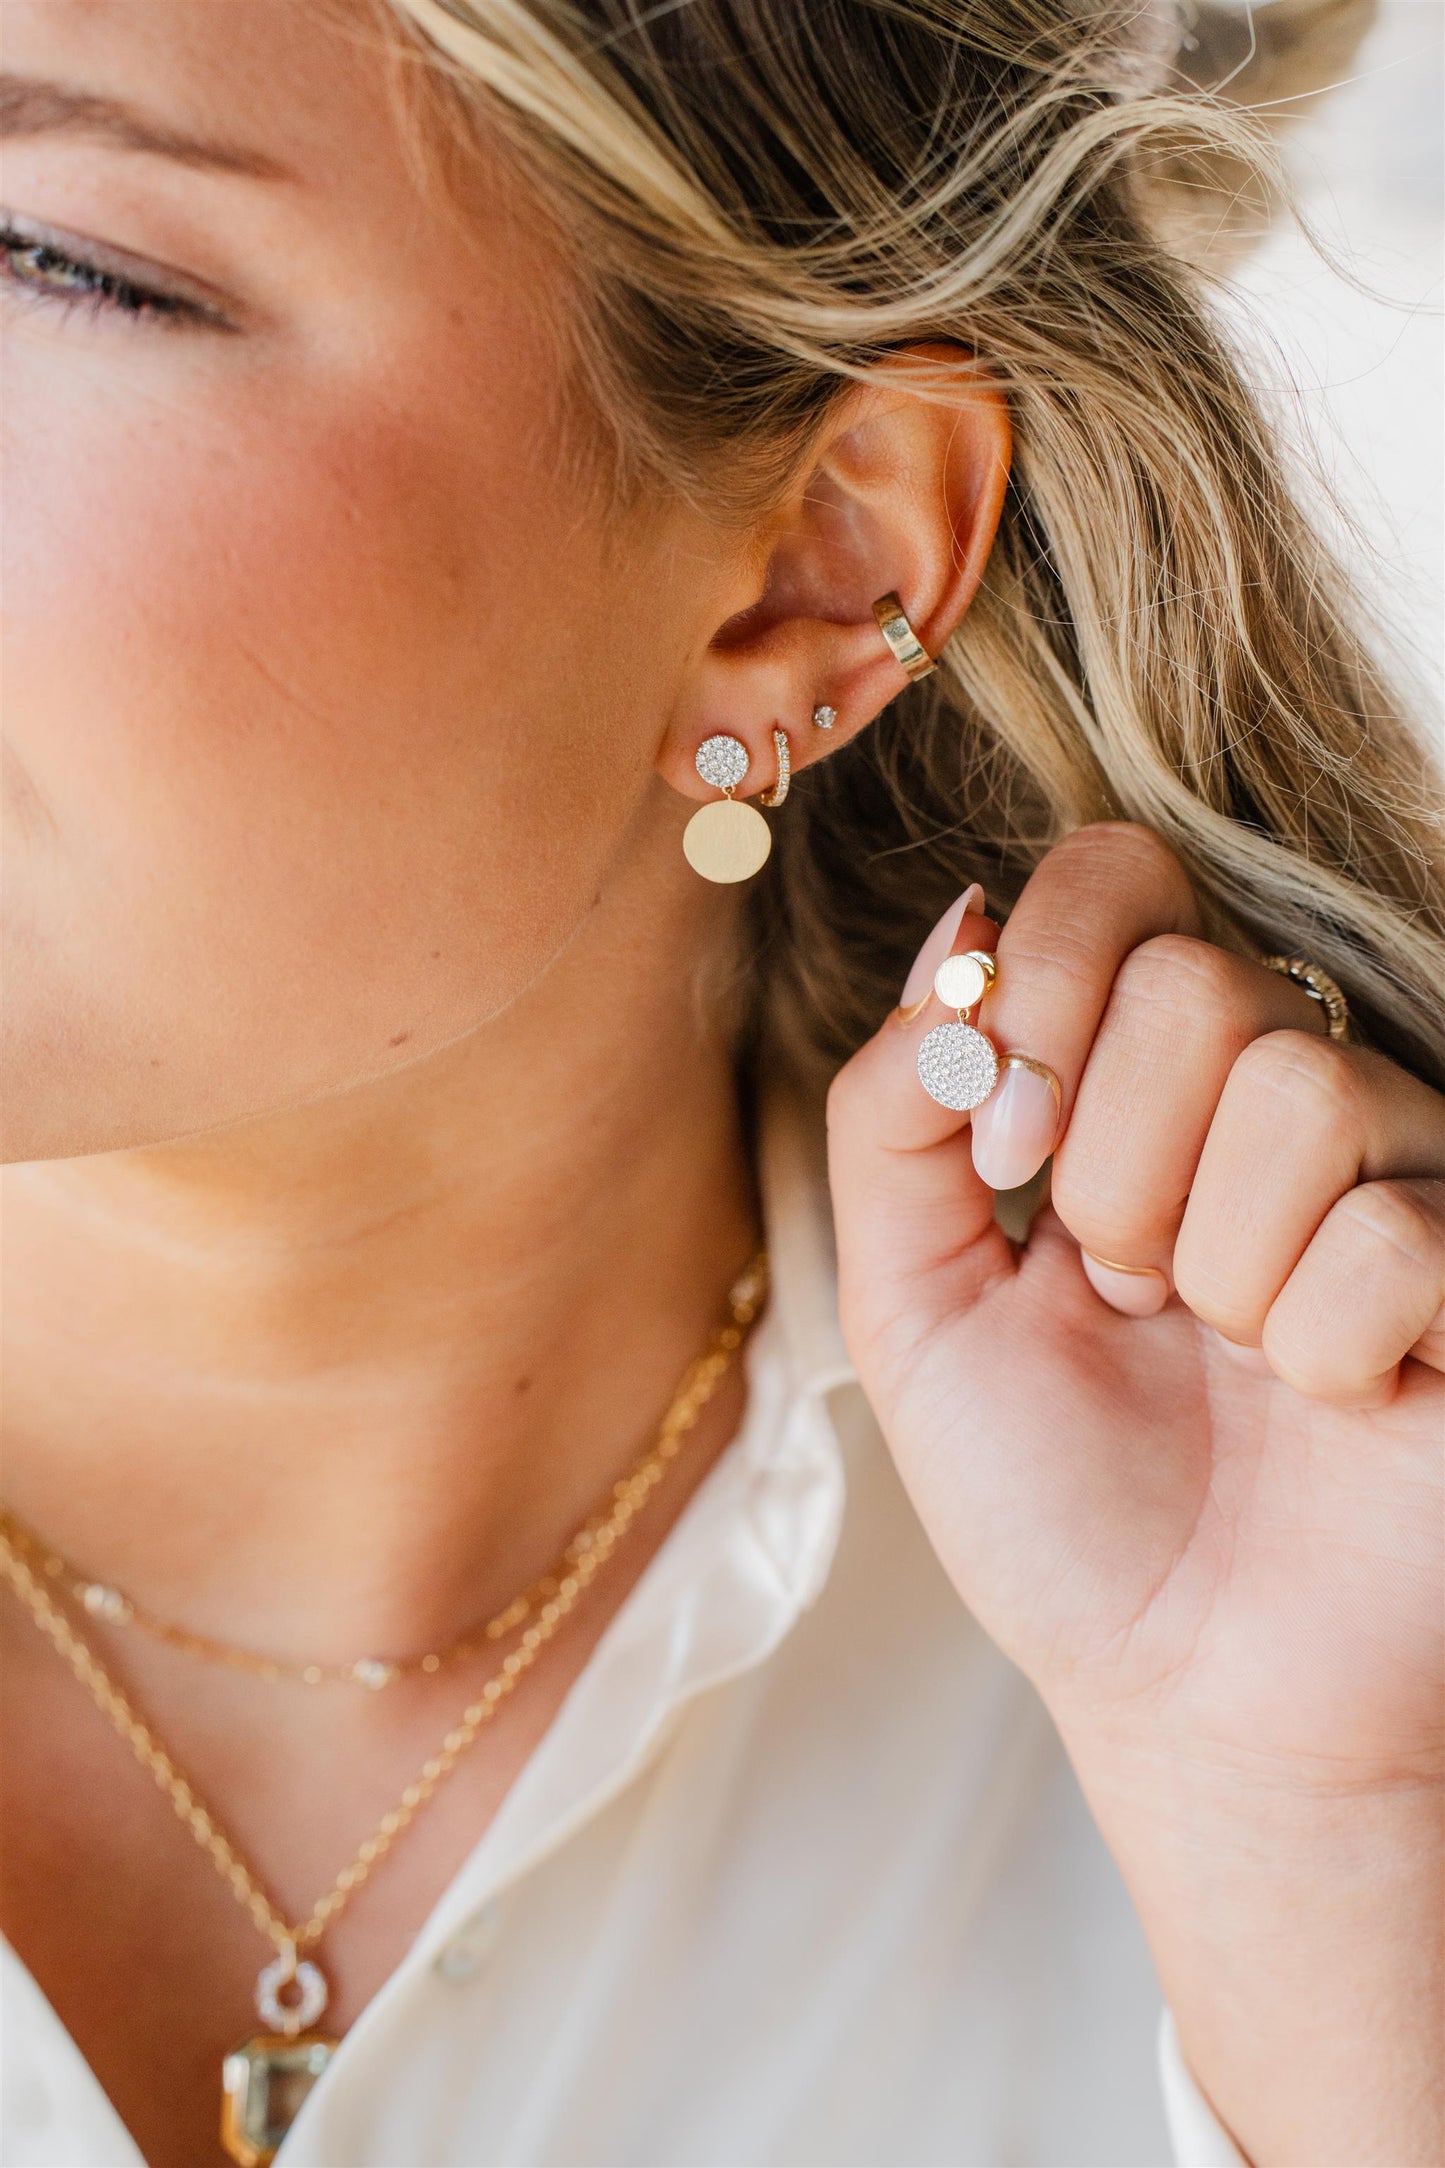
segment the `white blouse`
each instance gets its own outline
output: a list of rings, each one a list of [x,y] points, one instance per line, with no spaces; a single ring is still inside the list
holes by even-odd
[[[970,2168],[1245,2168],[1184,2067],[1136,1918],[1037,1695],[981,1631],[938,1565],[855,1378],[839,1333],[826,1187],[811,1124],[779,1098],[764,1122],[761,1175],[774,1295],[749,1344],[747,1414],[603,1634],[545,1736],[402,1962],[347,2034],[276,2155],[283,2168]],[[7,2168],[135,2168],[142,2158],[61,2023],[13,1952],[0,1946],[0,2159]]]

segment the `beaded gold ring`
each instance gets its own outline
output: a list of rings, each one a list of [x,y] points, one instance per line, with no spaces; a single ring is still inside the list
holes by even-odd
[[[1274,955],[1258,959],[1264,967],[1291,979],[1324,1008],[1329,1036],[1336,1041],[1346,1041],[1350,1035],[1350,1014],[1346,997],[1335,980],[1318,965],[1301,956]]]

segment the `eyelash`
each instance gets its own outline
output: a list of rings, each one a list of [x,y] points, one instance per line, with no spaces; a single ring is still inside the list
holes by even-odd
[[[145,287],[125,276],[70,253],[47,240],[0,227],[0,276],[32,298],[68,309],[83,308],[94,314],[113,311],[133,322],[150,319],[168,326],[187,319],[206,321],[206,312],[188,300]]]

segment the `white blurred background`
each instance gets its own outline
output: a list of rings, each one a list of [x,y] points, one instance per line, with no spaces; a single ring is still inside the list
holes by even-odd
[[[1437,745],[1445,680],[1445,335],[1441,316],[1445,234],[1445,0],[1381,0],[1377,20],[1337,84],[1309,99],[1282,128],[1305,210],[1333,253],[1385,299],[1364,296],[1319,259],[1289,222],[1281,222],[1236,269],[1232,282],[1265,371],[1286,390],[1279,409],[1289,428],[1307,430],[1332,484],[1364,535],[1363,545],[1347,536],[1341,546],[1390,627],[1388,655]],[[1273,0],[1253,0],[1258,16]]]

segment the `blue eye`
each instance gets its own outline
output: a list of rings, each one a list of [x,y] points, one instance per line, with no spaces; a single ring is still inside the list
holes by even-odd
[[[36,299],[71,307],[80,305],[98,314],[103,311],[134,320],[213,320],[203,308],[181,296],[148,287],[123,272],[64,249],[52,239],[0,226],[0,279]]]

